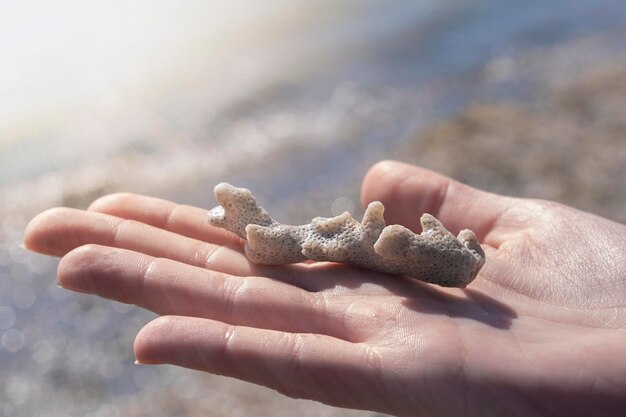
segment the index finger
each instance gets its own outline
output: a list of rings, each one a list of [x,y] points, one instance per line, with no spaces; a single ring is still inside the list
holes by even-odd
[[[207,216],[208,210],[187,205],[178,204],[167,200],[129,193],[116,193],[99,198],[91,204],[88,210],[136,221],[201,241],[222,245],[230,245],[243,246],[244,241],[233,233],[210,225]]]

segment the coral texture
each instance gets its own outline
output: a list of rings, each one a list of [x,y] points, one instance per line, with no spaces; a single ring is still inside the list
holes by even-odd
[[[384,206],[379,202],[373,202],[368,205],[361,224],[347,212],[332,218],[316,217],[307,225],[291,226],[278,223],[262,208],[248,189],[235,187],[224,182],[215,186],[215,195],[220,205],[209,211],[209,223],[228,230],[247,240],[244,251],[251,262],[259,264],[286,264],[307,260],[339,262],[386,273],[410,276],[423,281],[449,287],[464,287],[474,279],[485,261],[485,255],[473,232],[469,230],[460,231],[458,238],[451,233],[431,214],[421,216],[422,234],[416,234],[401,225],[386,226],[383,216]]]

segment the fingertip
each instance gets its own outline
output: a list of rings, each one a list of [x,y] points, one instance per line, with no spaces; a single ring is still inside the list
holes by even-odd
[[[135,359],[134,364],[140,366],[151,365],[155,365],[162,364],[159,362],[147,362],[141,361],[137,359]]]
[[[402,177],[407,164],[392,160],[383,160],[373,165],[365,175],[362,185],[361,192],[361,202],[364,208],[372,201],[380,201],[382,196],[381,191],[388,190],[389,186],[394,187]]]
[[[169,362],[166,358],[172,354],[171,340],[177,339],[176,335],[181,323],[182,318],[175,316],[162,316],[153,320],[144,326],[138,333],[134,342],[133,349],[136,360],[142,364],[156,364]]]
[[[136,360],[142,363],[157,364],[164,363],[220,374],[227,374],[232,364],[228,360],[226,343],[228,338],[227,334],[232,326],[216,321],[194,317],[170,315],[158,317],[147,324],[139,331],[135,339],[133,348]]]
[[[58,256],[62,255],[63,251],[58,248],[54,239],[56,226],[60,220],[71,214],[75,210],[70,208],[60,207],[56,207],[45,211],[35,216],[28,224],[25,230],[23,244],[27,249],[42,254]]]
[[[107,213],[113,208],[126,205],[131,200],[136,196],[131,193],[122,192],[120,193],[116,193],[103,196],[97,199],[88,207],[87,211],[94,211],[98,212]]]
[[[98,261],[102,256],[104,247],[96,244],[87,244],[76,248],[64,255],[57,266],[57,274],[58,284],[61,288],[81,292],[94,292],[94,285],[87,277],[92,265]]]

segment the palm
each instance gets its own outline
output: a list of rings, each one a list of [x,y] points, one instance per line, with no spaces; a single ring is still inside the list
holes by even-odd
[[[364,185],[364,200],[380,199],[386,204],[388,221],[416,227],[420,212],[433,212],[454,232],[463,227],[474,228],[485,247],[488,262],[469,290],[445,289],[402,278],[331,264],[301,264],[284,267],[258,267],[246,262],[238,238],[205,225],[205,211],[148,198],[129,195],[115,196],[97,202],[89,213],[62,209],[43,214],[30,224],[26,239],[28,246],[42,252],[65,256],[58,271],[63,286],[142,306],[165,316],[149,324],[138,335],[134,350],[139,360],[146,363],[170,363],[237,377],[277,389],[287,395],[314,399],[336,405],[406,415],[512,415],[533,415],[558,411],[594,414],[601,410],[619,412],[620,401],[624,402],[626,365],[623,360],[625,279],[623,227],[570,209],[482,193],[426,171],[401,165],[380,165],[369,174]],[[580,240],[581,230],[591,230],[603,239]],[[596,401],[585,399],[588,393],[596,393]]]

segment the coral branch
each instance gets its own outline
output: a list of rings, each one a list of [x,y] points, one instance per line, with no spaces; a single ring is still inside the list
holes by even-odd
[[[245,247],[246,255],[251,262],[259,264],[286,264],[307,260],[339,262],[386,273],[410,276],[423,281],[449,287],[464,287],[474,279],[485,261],[485,255],[473,232],[469,230],[460,231],[458,238],[451,233],[433,216],[425,214],[420,218],[423,230],[419,235],[400,225],[386,226],[383,216],[384,206],[379,202],[369,203],[361,224],[347,212],[332,218],[314,218],[309,224],[297,226],[284,225],[273,220],[259,204],[248,189],[235,187],[222,182],[215,187],[215,193],[219,206],[209,211],[209,220],[211,224],[231,231],[248,241]]]

